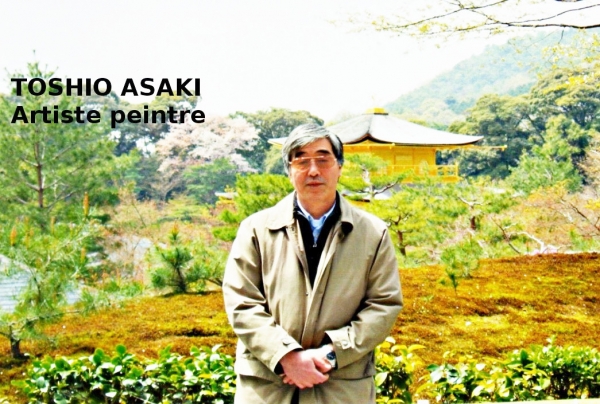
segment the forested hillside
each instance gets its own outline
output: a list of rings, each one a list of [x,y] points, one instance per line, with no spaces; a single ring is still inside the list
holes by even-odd
[[[486,94],[517,95],[526,93],[536,81],[537,75],[553,65],[547,48],[558,43],[566,44],[574,40],[574,31],[563,34],[557,33],[545,33],[518,38],[502,45],[489,45],[482,54],[474,56],[458,64],[450,70],[441,74],[427,84],[401,96],[384,107],[390,112],[399,114],[409,119],[414,119],[432,124],[447,125],[463,116],[464,111],[473,106],[478,98]]]

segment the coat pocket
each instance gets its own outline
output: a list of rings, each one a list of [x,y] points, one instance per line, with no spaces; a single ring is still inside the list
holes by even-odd
[[[244,357],[237,357],[235,364],[235,372],[241,375],[252,376],[271,381],[276,383],[283,384],[281,377],[272,372],[268,367],[258,360],[254,358]]]

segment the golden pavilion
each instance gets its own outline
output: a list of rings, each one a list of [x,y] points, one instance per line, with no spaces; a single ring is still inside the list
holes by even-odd
[[[326,128],[337,135],[343,143],[345,153],[370,153],[383,159],[388,163],[385,174],[395,174],[409,171],[421,175],[425,174],[439,176],[445,182],[454,182],[459,180],[458,165],[436,165],[436,155],[438,151],[445,150],[471,148],[484,137],[454,134],[412,123],[390,115],[383,108],[374,108],[359,116]],[[271,144],[282,145],[286,138],[270,139]]]

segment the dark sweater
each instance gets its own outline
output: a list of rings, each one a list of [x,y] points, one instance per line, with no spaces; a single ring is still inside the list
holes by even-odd
[[[330,232],[341,215],[340,204],[338,200],[339,196],[336,196],[336,204],[332,213],[326,220],[319,235],[316,244],[314,241],[312,229],[308,220],[302,213],[296,200],[295,205],[294,214],[297,219],[299,224],[305,250],[307,261],[309,268],[309,276],[312,287],[314,284],[320,259],[327,239]]]

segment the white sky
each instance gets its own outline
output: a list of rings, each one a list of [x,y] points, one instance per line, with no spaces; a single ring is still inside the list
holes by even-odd
[[[349,32],[349,28],[336,26],[327,21],[343,19],[348,13],[362,11],[377,13],[397,7],[404,0],[336,0],[322,1],[304,0],[136,1],[28,1],[0,0],[0,68],[9,72],[24,71],[27,63],[36,59],[56,70],[59,77],[80,78],[108,78],[119,92],[126,77],[138,81],[144,78],[201,78],[203,99],[199,107],[208,114],[225,114],[237,111],[251,112],[272,107],[307,110],[327,121],[344,112],[360,113],[369,108],[382,105],[425,83],[462,60],[483,50],[487,41],[455,42],[439,47],[418,45],[409,39],[368,32]],[[7,93],[10,83],[4,78],[0,90]],[[141,98],[126,98],[133,102],[149,101]]]

